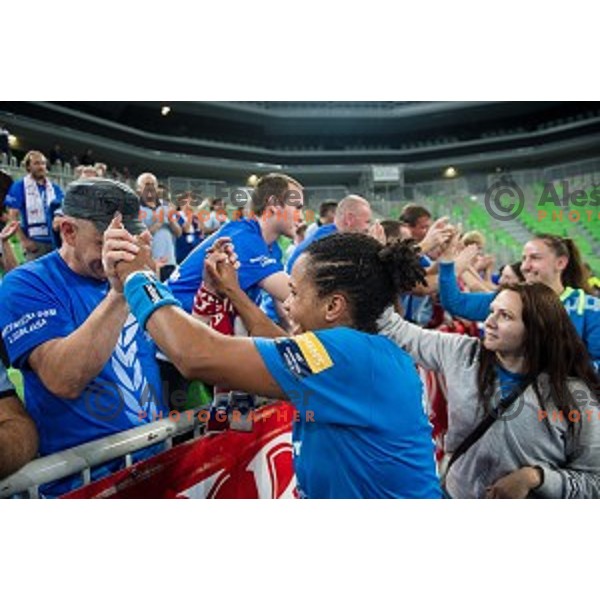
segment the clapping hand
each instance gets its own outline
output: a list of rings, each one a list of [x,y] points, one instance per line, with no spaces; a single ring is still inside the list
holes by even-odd
[[[4,241],[9,239],[19,228],[19,223],[16,221],[12,221],[7,224],[0,232],[0,241]]]
[[[369,228],[368,235],[373,238],[380,242],[381,244],[385,245],[387,241],[386,235],[382,225],[381,225],[380,221],[376,220]]]
[[[430,252],[437,251],[450,241],[457,229],[449,223],[449,217],[442,217],[434,222],[428,231],[426,236],[419,245],[424,254],[429,254]]]

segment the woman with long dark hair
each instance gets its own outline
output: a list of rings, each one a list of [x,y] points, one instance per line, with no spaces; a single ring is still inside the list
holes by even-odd
[[[555,292],[542,283],[506,285],[493,299],[485,325],[484,340],[424,330],[405,321],[397,314],[386,313],[381,332],[411,354],[415,360],[426,368],[443,373],[447,380],[449,425],[445,443],[447,453],[457,455],[446,476],[447,489],[452,497],[463,498],[593,498],[600,497],[600,380],[591,365],[587,351]]]
[[[589,293],[584,267],[579,250],[573,240],[549,234],[539,234],[524,245],[521,270],[526,282],[531,283],[537,282],[544,283],[553,290],[562,303],[577,332],[585,344],[596,370],[600,371],[600,300]],[[440,259],[439,291],[442,304],[452,315],[475,321],[481,321],[486,318],[491,303],[497,293],[464,293],[459,290],[454,271],[454,252],[451,244]]]

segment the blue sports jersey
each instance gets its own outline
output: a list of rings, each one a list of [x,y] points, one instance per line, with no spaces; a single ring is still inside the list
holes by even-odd
[[[515,390],[522,386],[527,379],[526,375],[509,371],[504,368],[500,365],[496,365],[496,372],[498,379],[502,398],[506,398]]]
[[[40,454],[45,455],[116,433],[153,420],[159,412],[168,410],[162,399],[162,386],[158,367],[155,357],[156,347],[132,316],[128,317],[112,355],[98,376],[91,381],[78,399],[64,399],[50,392],[28,365],[28,357],[33,350],[47,341],[68,336],[82,325],[105,297],[109,290],[108,283],[80,276],[69,268],[57,251],[35,261],[22,266],[7,275],[0,289],[0,323],[3,339],[12,365],[22,370],[27,408],[37,426],[40,437]]]
[[[283,270],[281,249],[277,243],[267,245],[262,235],[259,222],[253,219],[241,219],[241,220],[229,222],[195,248],[185,261],[178,267],[168,280],[168,285],[175,296],[182,304],[184,311],[192,312],[194,298],[202,282],[205,253],[219,237],[231,237],[240,265],[238,272],[240,286],[255,303],[259,304],[261,290],[258,284],[263,280],[273,274]]]
[[[338,232],[337,227],[333,224],[327,224],[329,225],[324,225],[315,230],[312,235],[304,239],[294,250],[288,260],[286,266],[286,272],[291,273],[293,266],[300,256],[306,249],[309,245],[318,240]]]
[[[486,319],[490,311],[490,306],[497,292],[462,292],[459,287],[455,273],[454,267],[454,263],[447,263],[441,262],[439,265],[439,292],[440,300],[443,306],[450,314],[473,321],[482,321]]]
[[[55,246],[57,241],[53,235],[52,224],[55,212],[62,206],[62,202],[64,195],[62,189],[57,185],[51,182],[55,195],[55,200],[49,205],[46,199],[46,189],[44,185],[37,186],[46,209],[46,226],[48,230],[47,235],[30,235],[25,206],[25,189],[24,180],[19,180],[14,182],[8,192],[4,202],[6,207],[20,210],[21,216],[21,224],[26,236],[40,243],[51,244]]]
[[[587,294],[582,290],[567,287],[560,298],[567,313],[577,332],[586,346],[596,370],[600,372],[600,299]],[[460,290],[457,282],[453,263],[440,263],[439,286],[440,299],[444,308],[453,315],[473,321],[484,321],[490,313],[490,306],[497,292],[479,292],[467,293]]]
[[[255,344],[267,368],[299,413],[293,429],[294,462],[300,496],[311,498],[439,498],[441,494],[434,462],[431,429],[422,404],[422,385],[412,359],[395,344],[383,337],[366,334],[352,329],[338,328],[277,340],[255,339]]]

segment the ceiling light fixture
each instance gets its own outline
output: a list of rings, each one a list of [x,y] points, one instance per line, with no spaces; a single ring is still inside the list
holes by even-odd
[[[457,170],[453,167],[448,167],[444,172],[444,177],[448,178],[452,178],[457,176]]]

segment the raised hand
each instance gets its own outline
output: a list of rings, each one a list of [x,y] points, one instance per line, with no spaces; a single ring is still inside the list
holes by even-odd
[[[9,239],[12,235],[16,233],[19,228],[19,223],[16,221],[12,221],[7,224],[0,232],[0,241],[4,241]]]
[[[475,265],[475,262],[479,252],[477,245],[471,244],[460,251],[455,257],[455,271],[458,277],[459,276],[471,267]]]
[[[104,232],[104,236],[102,258],[104,269],[112,289],[119,293],[122,293],[123,287],[117,271],[117,266],[121,263],[131,263],[135,258],[139,252],[139,247],[134,236],[129,233],[123,226],[121,214],[117,213],[113,219],[108,229]]]
[[[203,283],[209,290],[222,295],[227,295],[228,291],[239,289],[239,284],[237,274],[237,270],[239,266],[238,258],[230,238],[223,237],[218,239],[206,253],[204,268]]]
[[[433,223],[426,235],[419,245],[423,253],[427,254],[440,248],[449,242],[456,230],[449,222],[449,217],[442,217]]]
[[[368,235],[372,237],[381,243],[385,245],[387,241],[384,229],[380,222],[377,219],[369,228]]]
[[[452,234],[448,240],[443,246],[443,250],[440,255],[439,259],[444,262],[451,262],[455,260],[457,255],[460,250],[460,239],[462,232],[461,227],[453,228]]]

